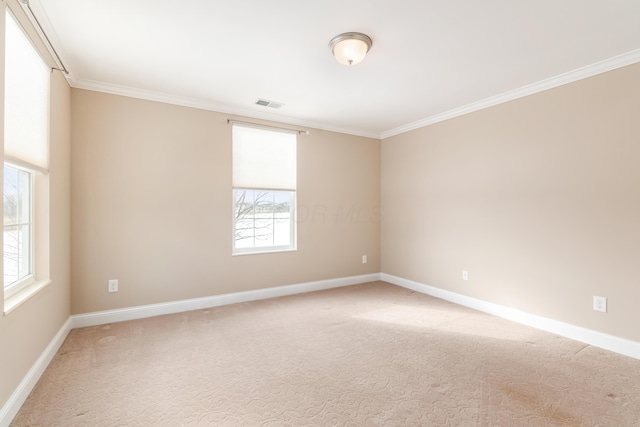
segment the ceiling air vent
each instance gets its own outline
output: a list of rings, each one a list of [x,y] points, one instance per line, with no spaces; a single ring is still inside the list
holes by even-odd
[[[257,105],[273,108],[277,109],[283,106],[285,104],[262,99],[257,99],[255,103]]]

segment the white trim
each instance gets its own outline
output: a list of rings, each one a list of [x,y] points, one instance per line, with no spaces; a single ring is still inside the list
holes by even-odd
[[[193,98],[174,95],[95,81],[70,77],[68,81],[71,86],[75,88],[123,96],[146,100],[194,108],[262,120],[266,120],[274,122],[353,135],[376,139],[380,139],[380,134],[371,131],[342,128],[326,125],[311,121],[298,119],[282,115],[257,111],[247,108],[237,108],[202,99]],[[226,121],[232,119],[225,117],[220,120]]]
[[[169,314],[202,309],[238,303],[252,301],[329,289],[371,282],[380,280],[380,273],[333,279],[241,292],[191,299],[111,310],[75,315],[71,316],[72,328],[86,327]]]
[[[50,363],[66,338],[71,329],[71,317],[63,325],[23,379],[4,405],[0,410],[0,427],[8,427],[15,416],[33,389],[43,373]]]
[[[27,288],[35,282],[35,279],[32,273],[31,273],[26,276],[16,281],[11,284],[4,287],[4,294],[5,302],[9,299],[14,295],[21,292]],[[9,227],[17,227],[21,226],[25,224],[13,224]],[[31,227],[31,223],[27,223],[26,225]],[[33,255],[31,253],[31,259],[33,259]],[[30,232],[31,235],[31,229]]]
[[[46,175],[50,171],[46,168],[44,168],[31,163],[9,155],[4,155],[4,163],[14,167],[15,168],[19,168],[27,171],[31,173],[34,172],[38,172]]]
[[[34,280],[29,282],[29,284],[20,289],[20,290],[5,297],[4,304],[3,315],[6,316],[34,296],[47,287],[52,281],[48,279],[38,281]]]
[[[296,211],[297,205],[296,201],[297,189],[254,188],[244,187],[233,187],[232,191],[233,205],[232,246],[232,256],[238,256],[264,254],[274,253],[293,252],[297,252],[297,230]],[[281,193],[288,193],[290,206],[289,215],[289,229],[290,241],[289,245],[283,246],[256,246],[241,248],[236,248],[236,228],[238,220],[236,217],[236,210],[237,206],[236,191],[247,191]],[[274,226],[273,234],[275,234],[275,224]],[[271,218],[275,223],[276,218]],[[254,217],[254,231],[255,229],[255,219]],[[273,201],[275,202],[275,193]],[[255,201],[254,203],[254,212],[255,210]],[[263,220],[270,218],[262,218]]]
[[[366,283],[380,280],[380,273],[369,274],[304,283],[200,298],[112,310],[70,316],[32,367],[2,408],[0,408],[0,427],[8,427],[15,416],[58,351],[71,329],[92,326],[194,310],[297,294]]]
[[[454,303],[545,331],[634,358],[640,359],[640,343],[551,319],[470,297],[460,294],[384,273],[380,273],[380,280]]]
[[[72,87],[82,89],[177,105],[265,120],[274,121],[280,123],[306,127],[353,135],[377,139],[383,139],[453,118],[503,103],[550,89],[619,68],[640,62],[640,48],[632,51],[610,58],[567,72],[494,96],[391,129],[378,133],[374,131],[363,129],[351,129],[339,128],[309,121],[292,118],[281,115],[256,111],[246,108],[236,108],[201,99],[177,96],[167,94],[71,77],[68,81]]]
[[[318,281],[193,299],[112,310],[70,316],[12,394],[0,411],[0,427],[8,427],[11,422],[66,338],[71,329],[130,320],[258,300],[335,288],[382,280],[386,282],[445,300],[539,329],[635,358],[640,360],[640,343],[572,325],[513,309],[384,273],[373,273],[364,275]]]
[[[530,95],[570,83],[622,67],[640,62],[640,48],[623,54],[540,81],[494,96],[438,114],[382,132],[379,139],[383,139],[450,119],[493,106]]]
[[[379,133],[370,129],[346,129],[264,112],[255,111],[247,108],[235,108],[218,104],[208,101],[171,95],[83,79],[76,78],[71,69],[67,79],[72,87],[142,99],[208,110],[295,125],[377,139],[383,139],[482,109],[596,75],[602,73],[640,62],[640,48],[607,59],[524,86],[520,88],[463,106],[394,128],[383,131]],[[70,61],[65,61],[66,53],[41,4],[41,0],[30,0],[30,4],[36,11],[46,33],[57,48],[61,58],[68,66]]]
[[[376,139],[383,139],[486,108],[586,78],[622,67],[640,62],[640,48],[580,68],[491,97],[394,128],[383,131],[379,133],[369,129],[349,129],[330,126],[271,113],[257,111],[247,108],[235,108],[200,99],[172,95],[84,79],[76,78],[71,69],[70,74],[66,76],[70,85],[75,88],[83,89],[189,107],[231,114],[235,114],[251,118],[268,120],[283,123]],[[67,63],[64,59],[67,55],[41,4],[41,0],[31,0],[30,4],[37,14],[46,33],[58,49],[61,59]]]
[[[279,247],[267,247],[263,250],[256,250],[256,248],[249,248],[245,251],[239,251],[238,249],[232,248],[232,252],[231,257],[251,255],[272,254],[292,252],[297,252],[297,246],[293,246],[291,247],[287,247],[283,248]]]

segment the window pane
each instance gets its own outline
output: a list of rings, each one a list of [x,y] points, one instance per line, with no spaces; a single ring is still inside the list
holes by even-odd
[[[250,248],[254,247],[254,220],[241,220],[236,222],[235,233],[235,248]]]
[[[4,287],[18,280],[19,267],[19,236],[18,227],[5,227],[3,235],[4,241]]]
[[[31,256],[31,173],[25,170],[6,165],[4,165],[4,208],[5,212],[3,237],[4,241],[3,247],[4,253],[4,286],[10,285],[30,275],[32,263]]]
[[[255,190],[256,212],[256,217],[259,213],[264,219],[266,213],[268,218],[273,212],[273,204],[274,192],[259,190]]]
[[[294,245],[292,237],[292,206],[293,192],[283,191],[248,189],[235,189],[236,212],[235,225],[235,239],[234,248],[239,249],[249,249],[254,248],[259,249],[272,248],[281,249],[292,248]]]
[[[23,170],[18,170],[18,219],[19,223],[26,224],[30,222],[31,214],[30,206],[31,202],[31,192],[30,173]]]
[[[273,221],[271,217],[266,219],[256,219],[255,224],[255,247],[268,247],[273,246]]]
[[[253,205],[254,199],[254,191],[252,190],[239,190],[237,191],[236,192],[236,196],[237,202],[242,203],[244,203],[248,205]]]
[[[274,222],[274,246],[286,246],[291,244],[291,221],[288,219],[276,219]]]
[[[19,227],[19,236],[18,234],[19,244],[18,263],[19,275],[18,279],[21,279],[31,274],[31,246],[30,225],[23,225]]]
[[[18,192],[19,188],[18,181],[18,170],[10,167],[4,167],[4,225],[16,224],[18,216],[18,203],[19,197]]]
[[[289,218],[291,209],[291,192],[278,192],[275,196],[274,205],[275,203],[274,209],[275,217],[280,218]]]

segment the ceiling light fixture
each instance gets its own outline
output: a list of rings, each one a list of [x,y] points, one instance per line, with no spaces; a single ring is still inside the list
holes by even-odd
[[[364,34],[355,32],[349,32],[338,35],[329,42],[329,47],[337,61],[348,66],[357,64],[363,60],[372,45],[372,39],[368,36]]]

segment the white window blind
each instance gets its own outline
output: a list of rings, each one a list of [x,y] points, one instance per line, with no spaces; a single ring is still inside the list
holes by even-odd
[[[50,71],[11,13],[7,10],[5,22],[5,103],[4,146],[5,160],[37,170],[44,171],[48,170],[49,153],[48,126]]]
[[[233,124],[233,188],[242,188],[286,190],[296,190],[296,145],[297,135],[293,133],[269,130]]]

